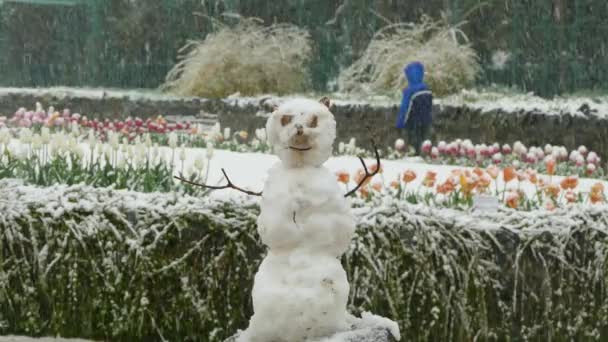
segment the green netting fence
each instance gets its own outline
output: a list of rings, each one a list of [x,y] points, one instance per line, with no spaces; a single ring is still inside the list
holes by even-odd
[[[315,90],[327,90],[342,67],[349,65],[364,49],[375,31],[389,22],[418,20],[423,13],[437,18],[444,14],[454,24],[466,21],[462,28],[480,55],[484,70],[478,81],[480,85],[499,84],[547,96],[578,91],[608,90],[608,20],[608,3],[604,0],[449,0],[288,0],[281,1],[249,0],[0,0],[0,86],[51,86],[55,85],[108,87],[157,88],[175,62],[179,48],[189,39],[201,39],[215,28],[211,18],[220,18],[224,12],[263,18],[266,23],[290,22],[309,29],[315,45],[315,57],[309,69]]]

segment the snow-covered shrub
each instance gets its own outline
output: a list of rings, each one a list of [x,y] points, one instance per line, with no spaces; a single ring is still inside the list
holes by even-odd
[[[237,25],[232,27],[224,25],[217,32],[209,34],[203,41],[191,41],[180,50],[180,60],[168,74],[163,88],[178,95],[218,98],[237,93],[248,95],[267,93],[285,94],[302,90],[308,82],[306,65],[311,56],[311,44],[308,32],[291,24],[275,24],[264,27],[257,19],[241,19]]]
[[[0,182],[0,334],[20,333],[87,337],[100,340],[188,340],[221,341],[246,325],[252,309],[249,296],[254,275],[264,252],[254,228],[259,209],[253,202],[215,202],[207,198],[177,197],[173,194],[147,194],[77,186],[71,187],[32,188],[7,180]],[[404,336],[413,341],[529,340],[605,340],[608,306],[606,264],[608,252],[608,206],[579,206],[553,211],[522,212],[509,210],[474,216],[460,212],[405,205],[380,199],[372,205],[352,204],[359,223],[354,241],[342,260],[351,284],[349,310],[356,313],[366,310],[397,320]]]
[[[389,25],[377,32],[361,57],[350,66],[341,72],[338,81],[340,90],[350,92],[359,92],[399,94],[402,88],[408,84],[403,74],[404,66],[411,62],[420,61],[425,65],[425,79],[436,95],[441,96],[457,92],[473,83],[480,69],[478,57],[476,53],[470,45],[467,38],[458,27],[452,27],[441,21],[433,21],[430,17],[423,16],[420,22],[414,24],[398,23]]]

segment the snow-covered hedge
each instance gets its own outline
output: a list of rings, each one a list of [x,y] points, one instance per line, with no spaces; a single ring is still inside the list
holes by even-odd
[[[35,188],[0,180],[0,334],[60,335],[112,340],[194,340],[220,341],[246,325],[251,312],[250,293],[253,276],[264,252],[254,229],[258,208],[254,202],[215,202],[207,198],[181,197],[171,194],[146,194],[78,186],[66,187]],[[606,258],[608,251],[608,208],[579,206],[550,212],[503,211],[495,214],[474,214],[410,206],[384,201],[374,205],[354,203],[354,210],[359,219],[358,234],[343,261],[351,283],[351,311],[369,310],[398,321],[406,340],[456,341],[521,339],[548,340],[582,340],[606,338],[608,321]]]

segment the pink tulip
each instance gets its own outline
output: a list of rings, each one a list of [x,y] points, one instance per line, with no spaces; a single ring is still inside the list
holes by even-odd
[[[468,147],[465,152],[466,156],[471,159],[474,159],[476,156],[476,151],[474,147]]]
[[[502,154],[499,151],[492,156],[492,160],[494,164],[500,164],[502,162],[503,158]]]
[[[430,154],[432,159],[437,159],[439,156],[439,152],[437,148],[438,147],[432,147],[430,150]]]
[[[589,163],[588,165],[587,163],[586,171],[587,169],[587,174],[589,175],[593,174],[596,170],[596,168],[595,164]]]
[[[31,120],[24,118],[19,121],[19,126],[21,127],[25,127],[27,128],[31,127],[32,123]]]
[[[64,109],[62,115],[63,118],[66,119],[70,118],[71,114],[70,110],[68,109]]]
[[[445,141],[440,141],[437,147],[440,154],[445,154],[447,150],[447,145]]]
[[[426,154],[429,154],[431,151],[433,147],[431,142],[429,140],[425,140],[427,141],[424,141],[421,147],[421,151]]]
[[[502,153],[506,155],[508,155],[512,153],[512,149],[509,144],[504,144],[502,147]]]
[[[596,152],[592,151],[588,153],[587,158],[586,158],[588,163],[597,164],[599,163],[599,158]]]
[[[584,145],[580,145],[582,146],[579,146],[578,151],[581,155],[586,156],[588,152],[588,150]]]
[[[21,107],[15,112],[15,116],[22,117],[23,117],[23,114],[27,111],[26,108],[22,107]]]

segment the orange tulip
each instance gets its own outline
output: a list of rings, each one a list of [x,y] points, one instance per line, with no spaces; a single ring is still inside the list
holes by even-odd
[[[497,166],[493,165],[490,165],[486,170],[488,174],[489,174],[492,179],[496,179],[498,176],[500,172],[500,170]]]
[[[547,158],[546,162],[545,160],[545,164],[546,170],[548,175],[554,175],[555,171],[556,162],[554,158]]]
[[[393,188],[398,189],[400,186],[400,182],[397,180],[395,180],[391,182],[390,185]]]
[[[508,167],[503,170],[503,178],[505,183],[507,183],[514,179],[516,176],[516,172],[514,168],[512,167]]]
[[[432,171],[427,171],[427,172],[423,181],[423,185],[427,187],[432,187],[435,185],[436,177],[437,173]]]
[[[336,174],[338,182],[345,184],[348,184],[350,181],[350,175],[345,171],[337,171]]]
[[[455,189],[455,185],[451,179],[447,179],[443,184],[437,186],[437,192],[441,194],[448,194],[454,191]]]
[[[532,169],[528,169],[524,172],[526,172],[527,178],[530,182],[531,183],[535,185],[538,183],[537,171]]]
[[[369,169],[370,174],[375,172],[378,168],[378,164],[374,164],[370,166]],[[379,174],[383,173],[383,169],[381,166],[380,169],[378,172]]]
[[[382,189],[383,184],[380,182],[376,182],[372,184],[372,187],[375,191],[380,192]]]
[[[477,183],[478,188],[479,188],[482,190],[484,190],[488,188],[491,184],[492,179],[491,178],[488,174],[483,174],[479,179]]]
[[[371,178],[370,177],[366,178],[364,182],[363,181],[366,176],[366,174],[364,170],[363,169],[359,169],[353,176],[353,178],[357,184],[361,184],[359,183],[363,182],[362,187],[366,186],[371,180]]]
[[[591,193],[590,191],[589,198],[590,200],[593,204],[600,203],[604,202],[604,185],[599,182],[594,184],[591,188]]]
[[[360,195],[364,198],[368,198],[369,196],[369,191],[367,187],[368,186],[362,186],[359,190]]]
[[[556,184],[548,184],[544,189],[546,195],[551,197],[554,198],[558,196],[560,192],[561,191],[559,186]]]
[[[599,182],[596,182],[591,188],[591,192],[600,192],[600,193],[604,192],[604,187],[603,183]]]
[[[556,207],[553,201],[549,201],[545,203],[545,208],[550,211],[552,211],[556,209]]]
[[[564,178],[560,183],[561,188],[565,190],[568,189],[573,189],[577,187],[578,185],[578,176],[569,176],[565,178]]]
[[[473,171],[473,173],[479,177],[483,177],[482,176],[484,173],[484,171],[479,168],[475,168]]]
[[[506,196],[506,202],[507,206],[514,209],[518,207],[519,203],[520,197],[519,193],[512,191]]]
[[[403,177],[402,178],[405,183],[407,183],[411,182],[416,179],[417,176],[415,172],[411,170],[407,170],[403,173]]]
[[[566,192],[565,197],[568,202],[569,203],[573,203],[575,202],[577,198],[576,194],[572,191],[571,190]]]

